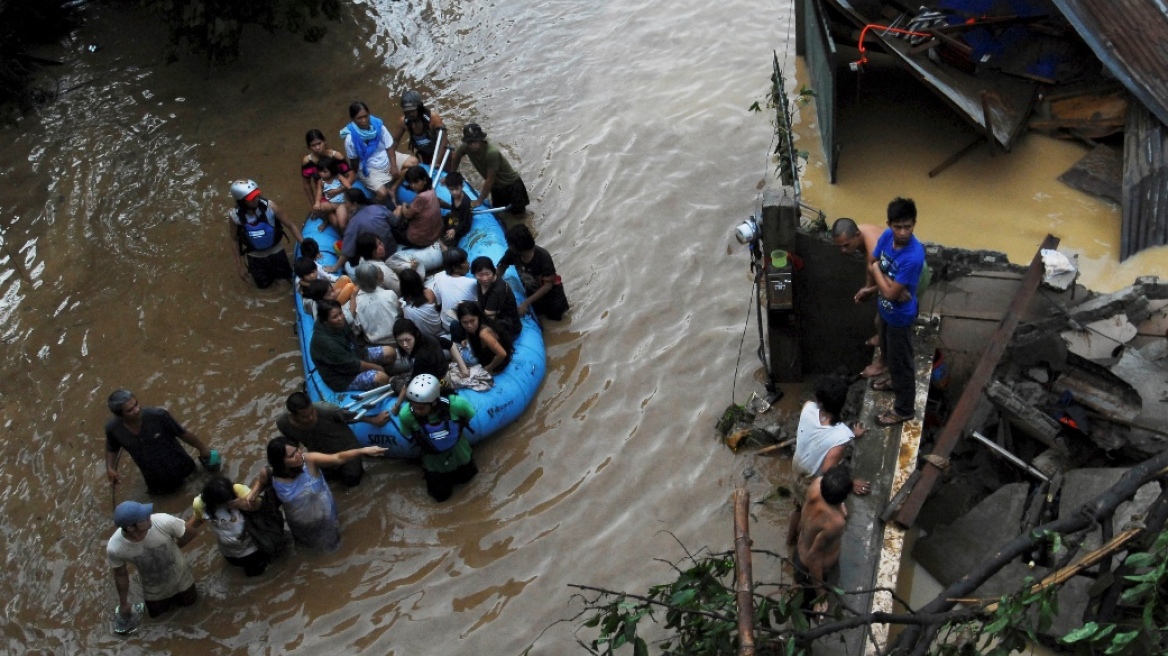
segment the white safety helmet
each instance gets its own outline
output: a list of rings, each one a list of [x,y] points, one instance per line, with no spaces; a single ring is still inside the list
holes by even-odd
[[[237,201],[243,201],[252,199],[259,195],[260,193],[257,183],[252,180],[236,180],[231,184],[230,191],[233,198]]]
[[[411,401],[421,403],[432,403],[438,399],[440,394],[440,382],[436,377],[430,374],[421,374],[413,378],[407,389],[407,398]]]

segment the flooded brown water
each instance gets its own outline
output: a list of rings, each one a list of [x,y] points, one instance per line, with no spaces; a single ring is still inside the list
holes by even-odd
[[[785,33],[786,8],[736,0],[723,6],[717,30],[705,3],[466,2],[429,5],[389,1],[356,6],[359,16],[318,44],[248,32],[239,64],[212,70],[191,57],[165,66],[147,21],[101,13],[55,56],[67,60],[61,100],[3,133],[3,244],[18,260],[0,260],[2,450],[0,540],[8,559],[0,593],[4,601],[4,651],[12,653],[287,653],[516,654],[577,609],[568,582],[635,589],[668,574],[653,558],[683,555],[671,533],[689,548],[731,546],[730,494],[752,462],[718,446],[711,427],[729,402],[750,289],[745,255],[725,252],[732,228],[755,209],[771,133],[766,117],[744,111],[765,93],[775,32]],[[538,241],[553,252],[574,307],[570,321],[548,328],[549,375],[532,407],[514,426],[478,450],[479,476],[445,505],[429,500],[415,465],[376,461],[358,490],[338,493],[344,543],[337,554],[287,557],[256,581],[225,565],[209,533],[188,547],[203,600],[124,639],[111,635],[106,614],[117,598],[104,556],[112,502],[102,466],[104,399],[117,386],[133,388],[143,403],[163,406],[225,454],[225,474],[247,480],[258,470],[283,400],[302,380],[287,287],[261,292],[242,283],[231,270],[225,218],[230,180],[250,176],[296,217],[306,210],[297,171],[306,129],[337,133],[353,99],[365,99],[379,116],[395,116],[397,94],[415,84],[452,126],[476,120],[520,168],[531,190]],[[773,504],[759,507],[758,544],[777,545],[785,509]],[[533,654],[575,649],[569,624],[558,624],[540,637]],[[117,499],[148,499],[135,467],[124,461]],[[178,495],[154,499],[163,512],[183,513],[203,479],[196,475]],[[757,388],[750,338],[739,371],[738,401]],[[757,475],[750,487],[760,499],[771,487]]]
[[[669,575],[653,557],[680,558],[681,547],[731,547],[731,490],[744,481],[757,500],[773,489],[775,462],[733,455],[713,439],[712,426],[727,404],[758,390],[752,323],[735,377],[750,292],[746,256],[725,246],[734,225],[758,208],[758,181],[767,179],[771,130],[767,116],[744,111],[767,92],[772,48],[793,68],[787,4],[729,0],[712,16],[708,3],[452,2],[422,5],[385,0],[357,5],[357,15],[317,44],[249,31],[239,64],[213,69],[190,57],[166,66],[146,20],[104,13],[52,55],[66,60],[60,100],[3,132],[0,276],[0,405],[5,439],[0,449],[0,543],[5,553],[3,650],[13,653],[287,653],[516,654],[535,641],[534,654],[558,654],[575,648],[570,624],[554,624],[578,612],[568,582],[636,590]],[[124,639],[111,635],[105,615],[117,598],[104,556],[112,502],[102,465],[104,399],[116,386],[130,387],[145,404],[163,406],[225,454],[225,474],[247,480],[258,471],[283,400],[302,381],[287,287],[260,292],[239,281],[230,266],[225,217],[229,180],[251,176],[295,217],[305,212],[297,169],[307,128],[336,134],[353,99],[365,99],[379,116],[395,117],[397,94],[416,85],[453,127],[477,120],[518,166],[532,192],[532,224],[555,257],[574,307],[569,321],[548,328],[548,376],[533,406],[515,425],[478,449],[479,476],[445,505],[430,502],[414,465],[376,461],[359,489],[338,493],[344,544],[335,555],[294,554],[254,581],[224,564],[209,533],[188,547],[203,600]],[[890,186],[822,185],[811,167],[807,196],[834,215],[885,205]],[[787,508],[773,501],[756,507],[755,545],[779,548]],[[204,479],[196,475],[178,495],[154,499],[161,510],[181,514]],[[117,499],[148,499],[137,471],[124,461]],[[923,203],[922,236],[949,242],[934,207]],[[921,194],[906,180],[902,194]]]

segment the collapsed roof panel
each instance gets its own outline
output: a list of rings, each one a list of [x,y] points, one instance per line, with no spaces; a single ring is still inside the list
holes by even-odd
[[[1163,123],[1168,124],[1168,78],[1163,73],[1168,70],[1168,11],[1163,0],[1052,0],[1111,73]]]

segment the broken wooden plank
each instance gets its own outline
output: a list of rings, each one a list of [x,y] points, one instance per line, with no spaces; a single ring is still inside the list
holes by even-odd
[[[1013,333],[1035,294],[1044,274],[1041,249],[1056,249],[1060,239],[1048,234],[1037,251],[1006,314],[1002,319],[965,388],[948,421],[938,436],[933,454],[946,461],[959,440],[985,386],[989,381]],[[922,470],[922,475],[905,500],[895,518],[896,523],[907,528],[913,524],[925,500],[939,478],[941,470],[927,459]]]
[[[985,389],[986,396],[996,405],[1006,418],[1018,426],[1022,431],[1046,445],[1066,454],[1066,448],[1058,439],[1061,428],[1058,422],[1035,408],[1005,385],[994,379]]]
[[[935,177],[948,168],[973,151],[978,146],[987,141],[986,136],[979,136],[970,143],[938,165],[928,172],[928,177]]]
[[[1095,147],[1082,158],[1058,177],[1060,181],[1072,187],[1093,195],[1103,197],[1118,203],[1122,203],[1123,169],[1123,156],[1120,150],[1110,146],[1100,145]],[[1077,130],[1072,132],[1078,134]]]

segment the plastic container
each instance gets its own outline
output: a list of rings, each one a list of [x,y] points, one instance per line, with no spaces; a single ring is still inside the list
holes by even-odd
[[[785,250],[778,249],[770,251],[771,264],[773,268],[783,268],[787,266],[788,260],[788,254]]]

